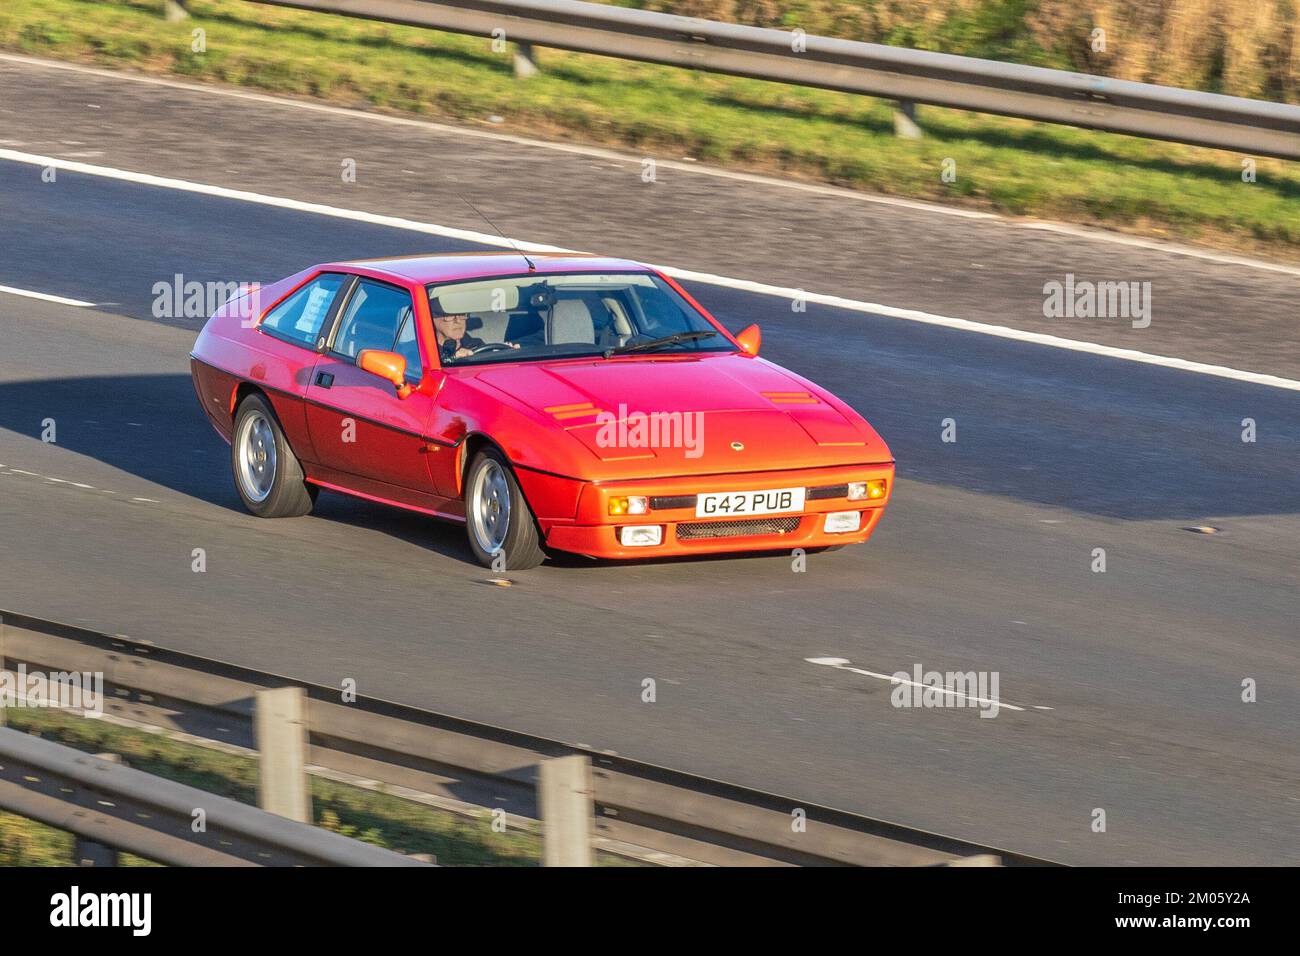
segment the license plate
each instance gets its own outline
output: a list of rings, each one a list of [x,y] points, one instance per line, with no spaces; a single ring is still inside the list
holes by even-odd
[[[801,487],[771,490],[699,494],[697,500],[696,517],[736,517],[802,511],[804,507],[805,489]]]

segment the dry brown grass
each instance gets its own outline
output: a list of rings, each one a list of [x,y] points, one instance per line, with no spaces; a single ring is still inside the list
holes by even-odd
[[[1073,69],[1127,79],[1265,99],[1293,101],[1300,97],[1300,42],[1296,31],[1297,0],[853,0],[612,0],[625,5],[753,25],[790,28],[798,26],[812,33]],[[1106,31],[1106,51],[1094,52],[1089,38],[1093,29],[1099,27]]]

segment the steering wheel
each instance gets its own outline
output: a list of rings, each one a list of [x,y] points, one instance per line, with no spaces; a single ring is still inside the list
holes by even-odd
[[[511,350],[517,349],[517,346],[503,342],[495,342],[493,343],[486,343],[470,350],[471,356],[492,351]]]

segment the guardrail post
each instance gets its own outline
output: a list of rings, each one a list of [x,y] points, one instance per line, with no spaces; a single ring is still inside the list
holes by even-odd
[[[189,14],[183,5],[181,0],[163,0],[164,11],[165,17],[168,22],[177,22],[188,18]]]
[[[305,770],[308,736],[304,690],[298,686],[257,691],[254,718],[255,744],[259,752],[259,774],[258,795],[259,805],[263,810],[305,823],[312,822],[308,777]]]
[[[591,836],[594,807],[589,758],[581,754],[543,760],[539,766],[539,803],[543,835],[543,866],[587,867],[592,866]]]
[[[916,121],[916,104],[911,101],[896,101],[893,117],[895,133],[898,137],[908,139],[923,139],[923,132]]]
[[[76,835],[74,841],[74,864],[79,867],[115,867],[119,865],[118,851],[113,847]],[[121,755],[114,753],[100,753],[95,755],[97,759],[119,764],[123,763]]]
[[[5,625],[3,615],[0,615],[0,673],[6,669],[5,648]],[[5,727],[7,720],[6,708],[0,700],[0,728]]]
[[[535,56],[532,44],[527,42],[516,42],[513,53],[513,67],[516,78],[528,78],[538,73],[539,69]]]
[[[115,867],[119,865],[118,853],[114,848],[77,836],[74,841],[74,862],[76,866],[99,868]]]

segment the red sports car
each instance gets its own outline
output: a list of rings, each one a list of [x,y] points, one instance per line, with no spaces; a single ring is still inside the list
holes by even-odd
[[[497,570],[535,567],[550,549],[612,559],[836,546],[868,539],[889,499],[895,467],[888,447],[860,415],[820,387],[757,356],[761,336],[754,325],[733,337],[671,278],[643,264],[589,256],[473,253],[323,264],[231,300],[209,319],[190,356],[197,395],[216,430],[231,444],[235,485],[248,510],[264,518],[307,514],[322,487],[466,524],[469,545],[478,561]]]

